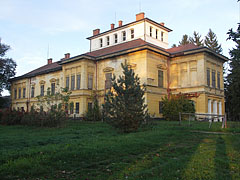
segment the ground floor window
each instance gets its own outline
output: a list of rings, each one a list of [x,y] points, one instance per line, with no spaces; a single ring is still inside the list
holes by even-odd
[[[159,114],[162,114],[163,112],[163,102],[161,101],[159,101]]]
[[[79,102],[76,102],[75,107],[75,113],[78,114],[79,114]]]

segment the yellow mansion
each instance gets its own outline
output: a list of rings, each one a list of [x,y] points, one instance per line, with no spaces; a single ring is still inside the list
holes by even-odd
[[[161,117],[162,110],[161,105],[162,98],[169,93],[176,94],[180,93],[188,95],[194,101],[196,112],[203,113],[224,114],[225,110],[224,104],[223,65],[227,58],[205,47],[201,47],[191,44],[168,49],[168,33],[173,31],[166,27],[164,23],[159,23],[145,17],[143,12],[136,15],[136,21],[126,24],[121,21],[118,22],[118,27],[111,23],[110,30],[103,32],[98,29],[93,30],[93,35],[87,38],[90,42],[90,52],[72,57],[67,53],[64,58],[56,62],[52,62],[52,59],[48,59],[48,63],[41,67],[21,76],[12,79],[11,94],[12,108],[22,110],[28,111],[30,107],[37,104],[37,96],[46,94],[47,88],[50,88],[53,93],[60,87],[68,87],[71,92],[70,100],[74,105],[74,110],[68,113],[81,117],[92,104],[92,97],[93,93],[97,93],[100,105],[104,103],[104,94],[110,87],[110,80],[113,73],[118,77],[122,72],[121,63],[126,61],[128,64],[140,78],[141,82],[146,84],[146,90],[145,97],[150,114],[156,117]]]

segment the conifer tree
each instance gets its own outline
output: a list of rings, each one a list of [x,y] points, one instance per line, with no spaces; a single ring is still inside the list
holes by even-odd
[[[147,106],[148,105],[144,104],[145,100],[144,95],[145,87],[141,87],[140,82],[140,78],[135,74],[133,70],[129,68],[125,61],[125,64],[121,64],[123,70],[123,74],[116,80],[115,74],[112,79],[112,89],[106,94],[105,99],[105,104],[103,105],[104,117],[107,121],[109,123],[116,128],[123,132],[131,132],[136,131],[145,120],[148,114],[147,111]]]
[[[181,41],[179,41],[179,45],[183,45],[190,44],[191,43],[189,39],[188,35],[185,34],[185,36],[184,34]]]
[[[204,43],[206,47],[210,48],[211,49],[215,52],[220,54],[222,53],[222,49],[221,44],[218,43],[217,37],[215,33],[210,29],[209,30],[209,31],[207,35],[205,37]]]
[[[201,39],[201,35],[195,31],[194,31],[193,35],[194,36],[189,38],[191,43],[192,43],[198,46],[203,46],[203,40]]]
[[[236,45],[229,53],[231,57],[231,59],[229,63],[230,68],[230,72],[226,78],[227,82],[225,83],[226,107],[229,117],[233,120],[240,120],[240,23],[236,32],[234,32],[231,28],[227,34],[229,35],[228,40],[231,40],[236,43]]]
[[[176,43],[175,45],[174,43],[171,48],[177,47]]]

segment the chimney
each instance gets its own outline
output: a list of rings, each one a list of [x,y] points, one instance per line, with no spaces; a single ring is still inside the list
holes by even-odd
[[[64,60],[65,59],[69,59],[70,57],[70,53],[66,53],[65,56]]]
[[[136,21],[143,19],[144,19],[145,13],[144,12],[140,12],[142,13],[136,14]]]
[[[163,22],[161,22],[160,25],[164,26],[166,24]]]
[[[114,29],[114,24],[112,22],[111,26],[111,30]]]
[[[52,58],[50,58],[47,60],[47,64],[52,64]]]
[[[123,26],[122,25],[123,21],[121,20],[118,21],[119,27]]]
[[[98,35],[100,33],[100,29],[97,29],[93,30],[93,36]]]

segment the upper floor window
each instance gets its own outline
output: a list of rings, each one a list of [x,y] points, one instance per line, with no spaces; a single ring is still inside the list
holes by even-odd
[[[33,85],[31,88],[31,98],[35,97],[34,96],[35,91],[35,87]]]
[[[212,74],[212,87],[216,88],[214,87],[216,87],[216,82],[215,71],[213,69]]]
[[[117,43],[118,41],[118,35],[116,34],[114,34],[114,42]]]
[[[125,41],[126,39],[126,31],[123,31],[122,34],[122,40]]]
[[[81,75],[79,73],[77,76],[77,90],[81,89],[80,88],[81,79]]]
[[[51,83],[51,93],[52,95],[55,94],[55,83]]]
[[[210,69],[207,69],[207,85],[210,86]]]
[[[161,41],[165,40],[164,39],[164,32],[161,32]]]
[[[108,35],[106,38],[107,45],[110,45],[110,37]]]
[[[158,39],[158,30],[156,28],[156,39]]]
[[[17,97],[17,89],[14,89],[14,99],[18,98]]]
[[[71,90],[74,90],[75,88],[75,75],[72,75],[71,78]]]
[[[150,35],[152,38],[152,31],[153,29],[150,25]]]
[[[19,88],[18,98],[20,99],[21,97],[21,88]]]
[[[103,45],[103,40],[102,37],[99,41],[100,43],[100,47],[104,46]]]
[[[220,72],[218,72],[217,75],[217,86],[219,90],[220,88]]]
[[[105,81],[105,89],[110,89],[111,87],[111,83],[112,73],[106,73],[105,76],[106,80]]]
[[[135,38],[134,37],[134,29],[129,30],[131,31],[131,39]]]
[[[44,96],[44,85],[41,85],[40,90],[40,96]]]
[[[26,96],[26,88],[23,88],[23,98],[27,97]]]
[[[66,79],[66,88],[69,89],[69,76],[67,76]]]
[[[93,89],[93,76],[94,75],[90,74],[88,76],[88,89]]]
[[[158,70],[158,87],[161,87],[162,89],[163,85],[163,71],[162,70]]]

